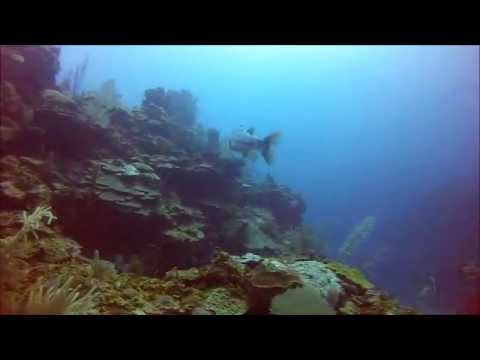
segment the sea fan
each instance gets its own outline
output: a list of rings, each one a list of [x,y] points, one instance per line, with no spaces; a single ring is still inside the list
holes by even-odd
[[[364,241],[370,236],[374,229],[376,224],[376,218],[372,216],[367,216],[353,228],[349,235],[339,250],[339,254],[345,256],[351,256],[353,251]]]

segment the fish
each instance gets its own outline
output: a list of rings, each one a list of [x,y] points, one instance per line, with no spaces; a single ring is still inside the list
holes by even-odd
[[[258,152],[260,151],[266,163],[270,165],[273,160],[273,146],[277,144],[280,136],[280,132],[274,132],[262,139],[254,134],[255,131],[253,127],[246,130],[241,129],[235,133],[228,141],[229,147],[232,151],[239,152],[246,158],[255,159]]]

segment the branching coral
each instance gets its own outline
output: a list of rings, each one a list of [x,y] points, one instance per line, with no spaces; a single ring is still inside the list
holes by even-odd
[[[358,247],[360,243],[369,237],[373,230],[375,226],[376,222],[376,218],[372,216],[366,216],[360,223],[356,224],[343,244],[339,250],[339,254],[345,256],[351,256],[353,251]]]
[[[98,294],[93,292],[97,289],[93,286],[85,295],[81,296],[78,290],[83,285],[79,285],[72,290],[70,286],[73,280],[73,276],[65,280],[65,276],[61,276],[56,279],[52,285],[47,288],[42,285],[41,280],[29,292],[27,301],[20,309],[20,314],[33,315],[78,315],[91,313],[95,305],[94,301]]]
[[[36,239],[39,239],[37,232],[41,227],[42,221],[45,217],[47,221],[47,225],[50,225],[53,220],[58,218],[51,212],[51,207],[39,206],[30,214],[25,211],[23,211],[20,219],[23,224],[21,230],[15,235],[16,239],[27,239],[29,234],[33,234]]]

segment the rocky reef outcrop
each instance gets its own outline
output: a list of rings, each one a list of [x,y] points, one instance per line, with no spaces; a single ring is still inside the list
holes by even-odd
[[[52,46],[2,46],[1,51],[2,74],[3,80],[15,84],[17,91],[27,104],[33,104],[37,101],[40,91],[47,89],[56,89],[55,77],[60,68],[59,56],[60,48]]]
[[[253,183],[244,176],[244,160],[225,155],[220,150],[219,132],[214,129],[204,130],[197,118],[197,101],[190,92],[158,88],[146,90],[141,107],[131,109],[122,105],[111,81],[97,91],[74,95],[57,87],[54,79],[59,67],[59,49],[51,46],[2,46],[2,98],[0,103],[2,147],[0,182],[1,213],[0,258],[0,311],[7,313],[47,312],[49,297],[53,293],[71,300],[70,287],[81,293],[84,304],[76,303],[62,310],[48,311],[111,314],[246,314],[289,313],[288,304],[322,298],[324,305],[319,311],[329,313],[404,313],[409,311],[397,306],[391,298],[381,294],[356,271],[317,256],[307,247],[301,222],[306,207],[301,195],[271,181]]]
[[[292,192],[289,188],[270,182],[265,182],[265,183],[248,189],[245,194],[248,203],[269,209],[282,229],[286,230],[293,227],[299,226],[302,222],[302,216],[306,208],[305,203],[301,195]]]

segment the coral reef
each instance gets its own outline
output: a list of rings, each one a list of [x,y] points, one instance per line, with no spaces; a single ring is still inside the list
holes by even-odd
[[[162,277],[148,277],[129,272],[116,272],[110,262],[100,259],[97,252],[92,260],[80,255],[78,244],[72,249],[72,240],[64,237],[57,228],[53,233],[39,233],[40,240],[28,239],[35,247],[23,255],[24,260],[12,255],[7,264],[3,261],[5,257],[0,257],[0,275],[7,275],[12,281],[0,283],[4,290],[0,298],[1,313],[44,314],[50,313],[67,314],[73,313],[102,314],[149,314],[153,315],[170,314],[292,314],[296,313],[327,314],[333,309],[340,314],[351,312],[377,314],[388,313],[411,314],[411,310],[399,306],[392,299],[373,289],[362,294],[352,288],[358,286],[340,278],[334,281],[323,262],[313,260],[285,262],[275,258],[265,258],[252,254],[234,257],[224,252],[217,252],[214,258],[207,265],[185,269],[172,269]],[[335,284],[339,286],[342,299],[336,308],[331,302],[331,294]],[[282,298],[277,298],[291,289],[304,289]],[[45,248],[55,252],[58,256],[44,256]],[[304,303],[303,312],[297,305]],[[9,277],[13,273],[18,274],[14,279]],[[6,255],[1,247],[0,255]]]
[[[305,204],[301,196],[269,178],[261,184],[247,179],[244,160],[232,156],[226,149],[218,131],[203,128],[197,116],[197,101],[191,93],[160,88],[146,90],[142,106],[130,109],[122,105],[112,80],[96,91],[80,93],[80,83],[85,64],[78,68],[75,82],[56,87],[55,76],[59,67],[59,48],[48,46],[9,46],[1,48],[2,70],[0,106],[2,146],[0,181],[0,313],[33,314],[135,314],[140,315],[189,314],[204,315],[283,314],[412,313],[378,290],[357,270],[315,255],[311,244],[318,241],[303,226]],[[368,218],[349,238],[344,252],[349,253],[374,226]]]

